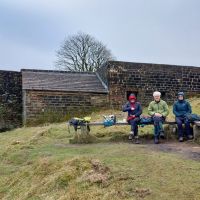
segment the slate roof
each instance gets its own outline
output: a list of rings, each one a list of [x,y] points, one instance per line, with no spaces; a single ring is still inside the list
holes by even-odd
[[[107,87],[104,85],[97,73],[73,72],[56,71],[52,70],[35,70],[23,69],[21,70],[22,74],[22,89],[25,90],[38,90],[59,91],[70,91],[75,92],[79,91],[82,92],[103,93],[108,93]]]

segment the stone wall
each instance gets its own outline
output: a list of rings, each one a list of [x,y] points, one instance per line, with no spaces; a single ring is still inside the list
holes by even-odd
[[[70,118],[70,117],[83,115],[94,110],[102,109],[109,106],[121,109],[121,105],[126,102],[128,94],[132,92],[136,93],[139,101],[144,105],[147,105],[152,99],[152,95],[153,91],[158,90],[162,93],[162,98],[171,103],[175,100],[177,92],[181,90],[186,93],[187,97],[200,94],[200,68],[196,67],[169,65],[134,63],[110,61],[97,71],[97,72],[106,85],[108,86],[109,94],[104,93],[80,92],[67,92],[31,90],[23,90],[23,115],[24,123],[41,122],[49,121],[53,122]],[[4,129],[17,127],[22,124],[22,81],[21,72],[4,71],[0,71],[0,130]]]
[[[22,83],[21,74],[20,72],[8,71],[0,71],[0,131],[5,130],[13,128],[22,125]]]
[[[179,66],[173,65],[148,64],[138,63],[118,62],[112,61],[107,64],[108,76],[108,83],[110,103],[115,107],[120,108],[122,104],[126,102],[128,94],[132,92],[136,93],[139,101],[144,105],[147,105],[152,99],[152,94],[156,89],[162,93],[162,98],[169,103],[171,103],[175,100],[177,92],[181,90],[185,92],[187,96],[197,95],[200,94],[200,67]]]
[[[108,103],[108,95],[99,93],[73,92],[66,92],[48,91],[44,91],[24,90],[23,93],[24,103],[23,107],[24,113],[23,111],[24,119],[24,123],[29,124],[35,124],[47,122],[53,122],[66,120],[72,117],[77,116],[84,116],[92,111],[102,109],[107,107]]]

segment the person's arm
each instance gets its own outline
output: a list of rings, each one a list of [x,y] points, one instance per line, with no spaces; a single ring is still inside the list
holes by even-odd
[[[153,111],[153,106],[151,102],[148,107],[148,113],[151,117],[152,116],[156,113]]]
[[[188,101],[187,104],[188,109],[187,114],[191,114],[192,113],[192,109],[190,103]]]
[[[165,112],[161,113],[163,117],[167,117],[169,113],[169,108],[166,102],[164,104],[164,111]]]
[[[132,110],[131,109],[130,105],[128,104],[130,103],[127,103],[123,106],[122,111],[125,112]]]
[[[142,113],[142,107],[140,103],[138,103],[138,110],[136,114],[134,115],[137,117],[139,117]]]
[[[176,101],[173,106],[173,112],[176,117],[179,117],[180,115],[177,110]]]

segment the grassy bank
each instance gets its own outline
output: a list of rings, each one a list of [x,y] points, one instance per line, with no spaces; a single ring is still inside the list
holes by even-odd
[[[22,128],[0,134],[0,199],[9,200],[41,200],[47,200],[52,199],[60,200],[81,199],[79,200],[91,199],[95,200],[99,199],[144,199],[155,200],[160,199],[164,200],[173,199],[200,199],[200,162],[194,160],[183,158],[182,156],[166,152],[156,151],[143,144],[139,145],[135,145],[127,142],[123,142],[129,131],[129,127],[112,127],[108,128],[98,127],[92,128],[91,133],[98,138],[98,142],[93,144],[72,145],[68,142],[73,136],[73,131],[68,132],[66,124],[62,123],[36,127]],[[191,98],[194,112],[199,114],[200,99]],[[102,114],[109,114],[114,112],[112,111],[92,113],[92,120],[102,120]],[[148,135],[152,135],[152,127],[140,128],[140,133]],[[124,116],[120,111],[114,111],[117,116],[123,120]]]

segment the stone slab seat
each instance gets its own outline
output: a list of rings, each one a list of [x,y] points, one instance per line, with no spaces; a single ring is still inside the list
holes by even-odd
[[[99,126],[104,125],[103,122],[92,122],[88,123],[86,123],[82,126],[88,125],[86,126]],[[168,125],[178,124],[176,122],[171,120],[170,122],[170,120],[166,120],[163,124],[170,124]],[[117,122],[113,125],[129,125],[128,122]],[[200,121],[195,121],[193,124],[197,126],[200,126]],[[149,124],[147,125],[151,125],[153,124]],[[146,124],[145,126],[147,126]]]
[[[88,123],[85,123],[90,126],[94,126],[103,125],[103,122],[92,122]],[[170,125],[177,124],[176,121],[167,119],[164,121],[164,124],[169,124]],[[129,125],[128,122],[116,122],[115,125]],[[200,126],[200,121],[196,121],[192,124],[199,126]],[[149,125],[151,125],[150,123]]]
[[[81,132],[81,134],[85,134],[86,132],[88,135],[90,128],[88,127],[93,126],[102,126],[104,125],[103,122],[91,122],[89,123],[85,123],[84,125],[80,126]],[[200,121],[194,121],[196,122],[192,123],[194,126],[194,130],[195,130],[194,134],[194,138],[198,137],[200,134]],[[178,124],[173,120],[165,120],[164,124],[173,125]],[[118,126],[121,125],[119,126],[129,125],[128,122],[116,122],[114,126]],[[70,125],[69,123],[66,124]],[[148,124],[151,125],[153,124]],[[146,124],[145,126],[147,126]]]
[[[103,122],[89,122],[91,123],[86,123],[86,125],[91,126],[95,126],[104,125]],[[129,125],[128,122],[117,122],[113,125]],[[174,121],[165,121],[164,124],[176,124],[176,122]],[[153,124],[148,124],[150,125],[154,124],[152,123]]]

